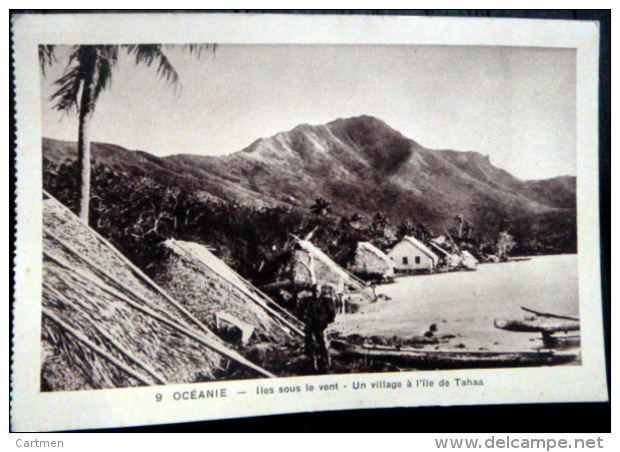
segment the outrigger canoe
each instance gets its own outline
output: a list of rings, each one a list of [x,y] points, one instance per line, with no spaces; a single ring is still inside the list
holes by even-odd
[[[457,368],[490,367],[533,366],[555,365],[568,363],[576,359],[578,355],[573,353],[558,353],[551,350],[509,351],[478,351],[456,350],[426,350],[413,348],[372,345],[363,344],[357,345],[338,339],[334,339],[330,342],[332,348],[341,354],[369,359],[375,359],[405,366],[411,368]]]
[[[562,347],[578,345],[580,341],[580,334],[569,334],[580,330],[580,323],[579,318],[555,314],[536,311],[528,308],[522,307],[524,311],[534,314],[534,317],[516,320],[495,320],[494,325],[496,328],[513,332],[541,333],[543,342],[546,347]]]
[[[578,321],[564,321],[552,320],[544,318],[533,318],[535,319],[511,320],[495,320],[494,323],[495,327],[499,329],[515,332],[539,332],[545,334],[551,334],[563,332],[578,331],[580,326]]]
[[[567,333],[573,331],[577,331],[581,328],[579,318],[573,317],[536,311],[525,307],[521,307],[522,310],[534,314],[534,317],[517,320],[495,320],[494,324],[496,328],[514,332],[540,332],[544,334],[551,335],[555,333]]]
[[[508,259],[507,257],[507,262],[515,262],[528,261],[532,259],[531,257],[509,257]]]

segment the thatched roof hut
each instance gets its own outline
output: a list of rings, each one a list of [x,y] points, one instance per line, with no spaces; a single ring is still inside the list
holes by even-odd
[[[394,277],[394,265],[391,259],[382,251],[368,242],[358,242],[353,264],[350,270],[355,274],[361,277],[378,278],[388,279]]]
[[[317,247],[309,241],[294,237],[296,241],[296,248],[293,253],[291,264],[291,278],[294,284],[299,285],[310,285],[314,283],[318,283],[322,285],[331,284],[337,287],[345,290],[357,292],[364,299],[369,302],[374,302],[374,293],[370,287],[364,282],[349,272],[342,268]]]
[[[153,274],[154,280],[173,296],[183,300],[184,307],[210,328],[215,331],[219,330],[219,321],[233,322],[242,327],[248,326],[252,331],[247,334],[258,341],[279,342],[295,336],[302,336],[303,325],[270,299],[202,245],[196,243],[169,239],[163,245],[165,249],[165,257]]]
[[[42,358],[41,379],[42,390],[47,391],[108,388],[203,381],[219,378],[227,361],[232,360],[251,370],[254,375],[274,376],[250,362],[226,345],[177,302],[132,264],[115,248],[53,198],[47,196],[43,208]]]

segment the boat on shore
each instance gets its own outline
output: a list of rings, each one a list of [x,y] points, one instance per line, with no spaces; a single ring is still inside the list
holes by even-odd
[[[565,333],[580,330],[580,322],[579,318],[551,313],[537,311],[522,306],[521,310],[534,315],[523,319],[499,320],[495,320],[494,324],[496,328],[516,332],[540,332],[544,334]]]
[[[509,257],[507,258],[507,262],[515,262],[528,261],[532,259],[532,257],[529,257],[523,256],[521,257]]]
[[[506,367],[539,366],[566,364],[576,359],[578,355],[574,353],[560,353],[550,350],[508,351],[474,351],[457,349],[453,350],[428,350],[415,348],[360,344],[355,344],[339,339],[333,339],[330,346],[339,354],[362,358],[366,360],[377,359],[409,368],[442,368]]]
[[[520,308],[534,316],[521,319],[499,320],[494,320],[494,326],[499,329],[514,332],[537,333],[541,333],[544,347],[559,349],[580,345],[580,335],[574,333],[580,331],[580,322],[578,318],[574,317],[536,311],[525,307]]]
[[[579,331],[580,327],[579,321],[565,320],[552,320],[544,318],[533,318],[531,319],[499,320],[495,320],[494,323],[495,327],[503,330],[515,332],[539,332],[545,334],[565,333],[573,331]]]

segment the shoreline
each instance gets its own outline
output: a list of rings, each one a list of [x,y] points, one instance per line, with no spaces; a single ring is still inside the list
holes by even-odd
[[[536,259],[512,262],[511,266],[484,266],[476,272],[451,272],[429,275],[411,275],[400,277],[394,283],[375,286],[377,293],[390,297],[361,308],[357,313],[338,316],[329,331],[344,337],[355,335],[368,338],[373,337],[398,341],[408,341],[423,337],[434,324],[436,329],[433,335],[439,342],[423,345],[436,350],[460,348],[471,351],[498,350],[518,351],[523,350],[534,350],[542,346],[541,335],[536,333],[514,333],[495,329],[494,320],[501,319],[523,318],[526,313],[521,310],[522,305],[543,311],[574,315],[578,310],[576,268],[577,254],[540,256]],[[426,278],[437,275],[442,277]]]

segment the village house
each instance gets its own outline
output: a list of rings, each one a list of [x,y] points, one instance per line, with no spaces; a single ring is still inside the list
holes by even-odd
[[[439,257],[420,241],[413,237],[409,236],[405,236],[388,254],[394,264],[396,271],[401,272],[433,272],[439,263]]]
[[[386,280],[394,277],[394,263],[385,253],[368,242],[359,242],[357,245],[354,261],[351,267],[351,271],[362,279],[379,279]]]
[[[468,251],[463,249],[462,254],[462,263],[464,267],[470,270],[475,270],[480,262]]]
[[[224,340],[235,345],[247,346],[249,341],[276,343],[288,340],[295,336],[303,336],[301,323],[279,307],[276,302],[265,295],[210,251],[207,247],[197,243],[170,239],[162,244],[162,258],[160,264],[152,270],[153,278],[167,293],[180,300],[187,310]]]
[[[322,251],[308,240],[302,240],[294,236],[296,243],[296,247],[290,264],[291,280],[297,288],[307,287],[314,284],[324,286],[329,284],[336,288],[337,293],[342,294],[346,300],[351,312],[355,312],[355,306],[362,306],[376,301],[374,290],[366,283],[337,264]]]
[[[178,301],[137,268],[111,244],[83,222],[61,203],[46,194],[43,203],[43,254],[42,267],[44,278],[42,297],[41,372],[40,377],[42,391],[64,391],[174,384],[189,384],[198,381],[217,380],[226,376],[225,369],[231,360],[256,375],[274,377],[271,373],[246,359],[236,348],[218,339],[212,330],[197,318]]]
[[[436,252],[440,259],[443,263],[448,269],[454,269],[458,267],[462,263],[462,259],[458,254],[449,252],[435,243],[431,241],[430,246],[434,252]]]
[[[317,283],[322,286],[329,284],[341,290],[349,290],[365,292],[369,292],[368,286],[361,280],[341,267],[311,242],[307,240],[302,240],[294,236],[296,241],[296,245],[291,263],[291,272],[292,280],[296,285],[307,286]]]

